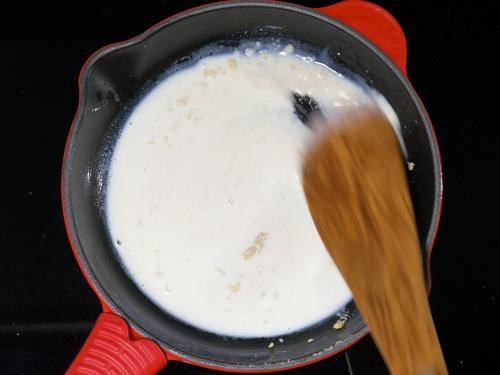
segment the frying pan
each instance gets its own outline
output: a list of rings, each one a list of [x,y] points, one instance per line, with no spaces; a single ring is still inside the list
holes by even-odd
[[[62,203],[67,232],[74,253],[82,272],[102,303],[103,310],[82,349],[68,370],[69,374],[153,374],[165,366],[168,361],[182,361],[209,368],[233,372],[270,372],[302,366],[326,358],[347,348],[367,334],[367,328],[352,301],[347,307],[348,319],[342,329],[332,329],[337,317],[333,316],[313,326],[283,337],[283,344],[272,338],[255,338],[249,339],[225,337],[197,329],[176,319],[156,306],[142,293],[120,265],[105,225],[103,204],[110,157],[124,118],[147,87],[153,85],[161,74],[204,45],[218,41],[234,46],[243,38],[258,38],[272,35],[295,39],[327,50],[330,57],[339,67],[345,67],[384,95],[395,110],[400,120],[409,159],[415,166],[408,174],[420,238],[427,285],[430,290],[429,260],[441,210],[442,190],[441,165],[437,143],[428,115],[406,76],[406,44],[403,32],[395,19],[379,6],[363,1],[348,0],[315,10],[281,2],[223,2],[195,8],[166,19],[135,38],[102,48],[88,59],[79,75],[79,105],[68,136],[62,169]],[[267,347],[271,341],[277,342],[273,348]]]

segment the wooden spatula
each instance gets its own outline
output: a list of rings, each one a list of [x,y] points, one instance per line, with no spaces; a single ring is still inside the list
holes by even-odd
[[[305,155],[303,170],[303,185],[311,213],[322,240],[343,275],[353,294],[354,299],[391,373],[395,375],[448,374],[433,322],[426,294],[419,243],[406,175],[399,145],[392,129],[386,118],[374,109],[367,109],[360,112],[354,112],[321,129],[318,138]]]

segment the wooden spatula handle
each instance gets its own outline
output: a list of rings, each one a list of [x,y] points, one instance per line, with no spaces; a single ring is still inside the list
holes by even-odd
[[[426,294],[419,243],[408,185],[399,146],[391,128],[383,115],[372,113],[351,120],[354,124],[327,131],[314,147],[307,154],[304,163],[304,189],[312,216],[325,245],[344,277],[382,355],[393,375],[443,375],[448,374],[434,326]]]
[[[382,272],[380,267],[374,265],[373,270],[365,269],[360,272],[378,272],[374,277],[379,281],[367,287],[354,282],[348,282],[354,294],[356,303],[371,331],[374,339],[392,374],[401,375],[444,375],[448,373],[446,368],[428,304],[421,267],[416,268],[410,265],[420,265],[420,259],[407,259],[413,254],[418,254],[419,249],[400,248],[395,241],[393,253],[408,261],[403,263],[397,262],[390,264]],[[380,247],[375,243],[366,251],[380,252]],[[391,238],[398,238],[394,234]],[[408,243],[401,239],[401,243]],[[385,248],[391,244],[384,244]]]

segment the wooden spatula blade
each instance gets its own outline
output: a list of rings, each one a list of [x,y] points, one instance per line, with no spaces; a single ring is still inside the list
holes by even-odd
[[[354,299],[369,328],[376,343],[392,374],[403,375],[448,374],[446,368],[428,304],[423,275],[418,235],[403,161],[399,145],[393,130],[385,117],[375,109],[367,109],[362,112],[354,112],[323,129],[316,142],[305,156],[303,171],[303,184],[309,207],[320,236],[353,293]]]

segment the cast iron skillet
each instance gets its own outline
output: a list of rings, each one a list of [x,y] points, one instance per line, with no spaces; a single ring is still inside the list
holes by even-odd
[[[68,138],[63,162],[62,185],[63,210],[69,238],[77,260],[88,281],[100,299],[104,311],[68,373],[155,373],[170,360],[179,360],[210,368],[240,372],[273,371],[301,366],[324,358],[345,349],[365,335],[368,330],[352,302],[348,307],[349,317],[342,330],[332,329],[336,316],[303,331],[284,336],[282,344],[274,338],[249,339],[227,338],[199,330],[178,320],[161,310],[144,296],[124,271],[117,259],[104,222],[103,202],[109,157],[123,118],[142,92],[161,73],[207,43],[218,41],[236,45],[241,38],[257,38],[271,35],[290,37],[321,48],[327,47],[331,58],[338,64],[357,74],[386,97],[399,116],[409,159],[415,166],[409,177],[422,248],[427,283],[430,289],[429,257],[438,224],[441,205],[442,181],[438,148],[431,124],[423,106],[405,75],[406,46],[404,36],[397,22],[384,10],[370,3],[359,1],[346,1],[315,11],[286,3],[234,1],[214,4],[190,10],[163,21],[137,37],[99,50],[84,65],[79,78],[79,105]],[[273,340],[275,347],[267,348]]]

